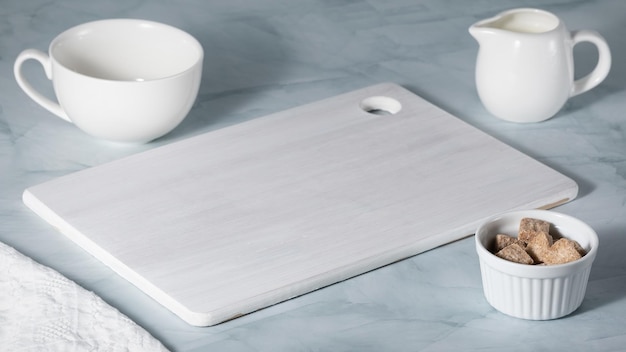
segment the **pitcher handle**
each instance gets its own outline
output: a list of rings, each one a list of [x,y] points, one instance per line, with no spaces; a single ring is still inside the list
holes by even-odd
[[[572,31],[572,35],[573,45],[583,42],[589,42],[595,45],[598,51],[598,61],[595,68],[587,75],[575,81],[574,82],[570,96],[574,96],[587,91],[595,87],[603,81],[607,76],[610,70],[611,64],[611,53],[608,45],[603,37],[597,32],[590,30],[580,30],[576,31]]]
[[[52,74],[50,57],[46,54],[36,49],[26,49],[19,54],[14,65],[14,72],[15,78],[19,86],[30,98],[43,107],[59,117],[71,123],[71,121],[65,112],[58,103],[51,100],[43,95],[31,86],[24,76],[21,71],[22,64],[27,60],[32,59],[38,61],[43,67],[46,75],[49,80],[52,80]]]

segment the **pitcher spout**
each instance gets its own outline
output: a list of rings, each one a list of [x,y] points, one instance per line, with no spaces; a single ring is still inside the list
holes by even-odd
[[[505,13],[501,13],[493,17],[481,20],[475,23],[469,27],[469,33],[478,43],[482,43],[485,38],[494,33],[494,29],[496,31],[500,30],[502,20]]]
[[[469,32],[472,37],[479,43],[481,43],[485,37],[489,34],[491,28],[489,23],[485,25],[484,26],[483,21],[481,21],[469,27]],[[488,20],[491,21],[491,19]]]

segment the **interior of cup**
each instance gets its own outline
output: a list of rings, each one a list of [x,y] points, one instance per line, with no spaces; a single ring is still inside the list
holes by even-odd
[[[202,60],[203,50],[197,40],[187,33],[171,26],[149,21],[126,19],[115,19],[87,23],[70,29],[57,37],[51,45],[50,52],[53,59],[66,68],[84,75],[102,79],[120,81],[147,81],[170,77],[189,70]]]

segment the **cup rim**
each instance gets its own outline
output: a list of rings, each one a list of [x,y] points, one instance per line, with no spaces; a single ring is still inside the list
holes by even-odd
[[[112,18],[108,19],[104,19],[87,22],[76,25],[65,30],[56,36],[49,44],[48,52],[49,58],[66,71],[71,71],[72,73],[86,78],[108,82],[135,84],[144,84],[166,80],[184,75],[193,70],[200,64],[202,64],[204,56],[204,51],[200,42],[193,36],[184,30],[168,24],[149,20],[134,18]],[[132,25],[139,25],[152,26],[162,28],[184,37],[194,46],[197,51],[197,58],[188,67],[173,74],[163,76],[139,81],[133,80],[105,78],[87,74],[73,70],[65,64],[58,60],[54,54],[54,48],[66,38],[81,30],[95,25],[100,26],[109,23],[115,23],[115,22]]]
[[[582,221],[569,215],[549,210],[540,210],[520,210],[502,213],[491,217],[482,222],[476,231],[475,236],[476,249],[480,259],[495,269],[506,273],[524,277],[535,278],[545,278],[561,276],[591,265],[594,260],[598,250],[599,240],[596,232],[588,225]],[[485,236],[490,235],[494,236],[496,235],[488,232],[487,227],[499,221],[504,222],[514,219],[520,219],[524,217],[531,217],[548,221],[557,226],[559,225],[558,221],[570,223],[581,229],[589,242],[589,248],[584,256],[577,260],[563,264],[545,265],[531,265],[512,262],[497,256],[484,246]]]

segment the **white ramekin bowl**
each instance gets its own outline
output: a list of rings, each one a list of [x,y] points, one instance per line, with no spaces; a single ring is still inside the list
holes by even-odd
[[[582,303],[585,293],[590,271],[597,252],[599,242],[598,237],[594,230],[582,221],[567,215],[547,210],[524,210],[500,214],[489,219],[479,226],[476,232],[475,241],[480,264],[484,294],[487,300],[494,308],[503,313],[518,318],[533,320],[546,320],[559,318],[574,312]],[[520,220],[526,217],[540,219],[551,223],[550,233],[576,240],[587,252],[582,258],[569,263],[554,265],[528,265],[511,262],[496,256],[490,250],[498,233],[502,233],[517,236]]]

